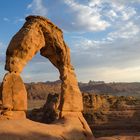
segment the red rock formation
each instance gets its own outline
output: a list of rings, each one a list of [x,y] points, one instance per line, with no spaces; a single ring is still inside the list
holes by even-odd
[[[47,19],[39,16],[30,16],[26,18],[27,21],[20,30],[12,39],[8,47],[6,54],[6,62],[5,69],[11,72],[13,72],[20,73],[23,69],[27,62],[31,60],[38,51],[40,51],[42,56],[43,56],[49,59],[54,66],[59,70],[60,74],[60,79],[62,80],[61,93],[62,91],[60,105],[59,107],[61,111],[82,111],[83,107],[82,101],[82,97],[78,86],[76,77],[74,71],[74,69],[71,64],[70,59],[70,53],[69,49],[63,39],[63,35],[61,30],[51,22]]]
[[[23,82],[20,76],[17,74],[13,72],[9,73],[7,73],[4,78],[3,81],[1,88],[2,86],[2,103],[4,108],[7,109],[13,110],[16,111],[26,111],[27,109],[27,93]]]
[[[4,77],[3,82],[1,89],[2,99],[2,107],[7,110],[2,111],[2,116],[1,114],[0,119],[19,119],[24,118],[25,114],[24,111],[28,108],[26,107],[27,101],[27,96],[24,85],[20,77],[20,74],[25,66],[34,56],[40,50],[41,55],[49,59],[54,66],[59,70],[60,74],[60,78],[62,82],[61,87],[61,95],[59,107],[60,112],[59,115],[59,120],[58,124],[62,126],[65,125],[68,127],[63,127],[58,131],[62,131],[62,133],[57,133],[66,139],[71,140],[75,138],[78,140],[83,139],[93,139],[92,133],[88,125],[83,117],[81,112],[83,108],[82,96],[78,86],[77,80],[75,75],[73,66],[71,65],[70,58],[70,51],[63,39],[63,35],[61,30],[50,21],[48,19],[38,16],[30,16],[26,18],[26,22],[16,35],[12,39],[7,49],[6,56],[6,62],[5,69],[10,72]],[[74,128],[76,131],[74,135],[69,135],[66,133],[73,130]],[[54,128],[58,128],[57,124]],[[50,127],[45,127],[48,128]]]

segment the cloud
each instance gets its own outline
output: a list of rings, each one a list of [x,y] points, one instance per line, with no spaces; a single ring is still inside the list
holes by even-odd
[[[132,2],[124,0],[125,1],[118,0],[120,1],[102,0],[90,0],[86,3],[82,3],[80,0],[79,2],[76,0],[63,0],[68,7],[66,15],[70,17],[69,20],[70,24],[71,22],[71,30],[79,31],[84,32],[91,31],[89,32],[98,31],[102,31],[107,30],[111,28],[117,24],[117,23],[121,22],[126,23],[124,22],[129,22],[129,20],[133,19],[136,15],[137,14],[136,9],[133,5],[132,7]],[[74,15],[72,16],[73,17],[69,16],[69,14]],[[67,18],[63,20],[68,20]]]
[[[122,38],[126,39],[130,38],[134,38],[140,31],[140,28],[132,22],[128,22],[125,26],[121,26],[121,24],[116,31],[109,33],[108,37],[112,38],[113,39]]]
[[[99,11],[100,13],[103,17],[107,17],[112,21],[119,20],[126,21],[132,18],[133,18],[134,15],[136,15],[136,10],[134,6],[132,6],[132,1],[122,0],[113,1],[111,0],[89,0],[89,6],[90,4],[93,8],[98,7],[99,7]]]
[[[54,67],[52,63],[46,58],[39,55],[39,52],[25,67],[22,73],[23,80],[27,82],[40,81],[49,81],[50,79],[53,80],[58,80],[59,78],[59,74],[58,69]]]
[[[32,13],[44,16],[48,16],[54,23],[60,27],[65,31],[74,32],[83,32],[81,33],[90,32],[101,31],[105,31],[111,28],[117,24],[119,22],[126,22],[132,19],[136,14],[136,9],[131,5],[132,1],[120,0],[116,1],[106,0],[88,0],[87,2],[83,3],[83,1],[73,0],[67,0],[53,1],[33,0],[32,3],[28,4],[27,9],[33,10],[32,11]],[[133,1],[134,2],[137,0]]]
[[[25,19],[23,18],[16,17],[13,22],[15,24],[16,24],[22,23],[22,25],[24,21],[25,23]]]
[[[79,27],[85,29],[83,30],[92,31],[97,31],[104,30],[111,25],[107,22],[108,21],[103,20],[98,8],[99,7],[95,8],[97,7],[92,8],[93,4],[94,3],[87,5],[86,5],[79,3],[74,0],[64,0],[65,3],[71,8],[72,12],[72,15],[73,13],[75,18],[74,21],[72,21],[73,26],[77,26],[77,28]],[[101,3],[98,1],[99,2],[95,4],[97,4]]]
[[[2,19],[7,22],[11,21],[10,20],[9,18],[5,17]]]
[[[81,51],[79,52],[84,51],[86,54],[86,50],[90,50],[88,49],[95,47],[93,48],[98,48],[99,46],[100,41],[92,40],[85,38],[81,36],[74,36],[73,38],[72,36],[71,46],[74,46],[71,51],[76,52]]]
[[[140,73],[139,69],[135,69],[139,66],[140,60],[139,50],[140,44],[140,40],[139,38],[140,34],[139,27],[134,25],[130,22],[128,25],[124,26],[122,26],[122,30],[119,30],[113,33],[110,40],[108,39],[109,37],[107,36],[103,39],[100,38],[99,40],[91,39],[83,37],[82,35],[77,37],[74,36],[72,39],[73,40],[70,45],[71,47],[72,45],[71,52],[72,58],[72,62],[76,68],[78,74],[79,80],[83,80],[87,81],[90,79],[99,80],[114,81],[126,81],[134,81],[139,79],[136,76],[140,78]],[[134,72],[135,72],[135,76],[134,77],[132,76]],[[122,72],[122,74],[118,74]],[[123,76],[124,73],[124,78]],[[93,74],[93,79],[92,77]]]
[[[114,15],[115,14],[118,16],[116,17],[121,19],[119,20],[124,20],[124,21],[128,20],[133,17],[136,13],[136,11],[134,7],[129,6],[129,4],[130,2],[125,3],[125,4],[119,1],[114,2],[116,1],[112,1],[110,4],[111,9],[115,10],[114,11]]]
[[[89,79],[100,80],[104,80],[108,82],[111,81],[139,81],[140,77],[140,66],[139,68],[140,58],[139,53],[140,41],[138,37],[134,37],[136,38],[114,40],[113,42],[97,41],[92,40],[86,41],[89,39],[81,39],[82,44],[78,43],[79,47],[76,43],[73,42],[74,49],[75,48],[74,44],[76,44],[77,49],[75,51],[71,51],[72,58],[72,62],[76,69],[76,72],[78,76],[79,81],[83,81],[87,82]],[[87,47],[87,49],[82,49],[81,44],[85,46],[89,46],[91,47]],[[89,43],[86,42],[90,42],[90,45],[89,44]]]
[[[0,42],[0,80],[1,82],[4,75],[5,71],[4,69],[5,59],[5,48],[6,48],[3,42],[1,40]]]
[[[33,14],[44,16],[47,16],[47,9],[43,2],[43,0],[33,0],[32,3],[28,4],[27,9],[31,9]]]
[[[0,57],[1,61],[0,59],[1,63],[4,59],[5,55],[5,48],[6,48],[4,43],[1,41],[0,42]]]
[[[76,69],[77,74],[79,81],[89,82],[87,81],[91,80],[100,81],[104,80],[106,82],[137,82],[135,81],[139,82],[140,76],[139,71],[140,73],[140,67],[138,66],[136,67],[131,67],[122,69],[116,68],[106,68],[108,67],[102,68],[98,68],[94,67],[89,69],[85,69],[79,70],[81,69]]]

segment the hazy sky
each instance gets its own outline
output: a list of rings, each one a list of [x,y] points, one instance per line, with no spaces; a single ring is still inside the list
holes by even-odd
[[[71,50],[71,54],[72,64],[74,65],[76,73],[78,77],[78,81],[103,80],[108,82],[117,81],[126,81],[124,82],[139,81],[140,83],[140,0],[1,0],[0,3],[0,80],[2,79],[4,74],[5,52],[10,40],[15,33],[21,28],[25,20],[23,19],[27,16],[31,14],[40,15],[47,17],[63,30],[66,43],[67,43]],[[22,73],[22,76],[25,82],[36,81],[41,81],[56,80],[59,78],[59,74],[57,70],[48,60],[37,54],[31,62],[29,62]]]

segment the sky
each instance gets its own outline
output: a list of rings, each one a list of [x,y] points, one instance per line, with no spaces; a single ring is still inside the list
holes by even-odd
[[[10,0],[1,0],[0,3],[0,82],[3,78],[3,77],[6,72],[4,69],[5,61],[5,55],[6,49],[13,35],[21,28],[25,21],[25,17],[29,15],[40,15],[48,18],[63,30],[65,42],[67,43],[71,50],[71,60],[75,70],[78,80],[82,82],[88,82],[89,80],[111,82],[140,82],[140,0]],[[39,55],[39,52],[26,66],[21,74],[24,81],[27,82],[50,81],[59,79],[59,73],[57,69],[45,58]]]

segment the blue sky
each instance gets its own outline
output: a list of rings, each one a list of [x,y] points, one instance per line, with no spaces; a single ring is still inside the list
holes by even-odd
[[[13,35],[21,28],[25,21],[25,17],[32,14],[44,16],[48,18],[52,21],[63,30],[65,40],[71,50],[71,58],[79,81],[86,82],[90,80],[103,80],[107,82],[111,82],[115,81],[120,82],[127,82],[140,81],[140,54],[139,56],[140,48],[140,0],[22,0],[24,1],[14,0],[10,1],[6,0],[1,0],[0,3],[0,80],[2,80],[4,74],[5,52],[8,45]],[[33,81],[35,82],[40,81],[57,80],[59,76],[58,72],[50,62],[46,59],[37,54],[27,65],[22,73],[22,76],[25,82],[29,82]]]

